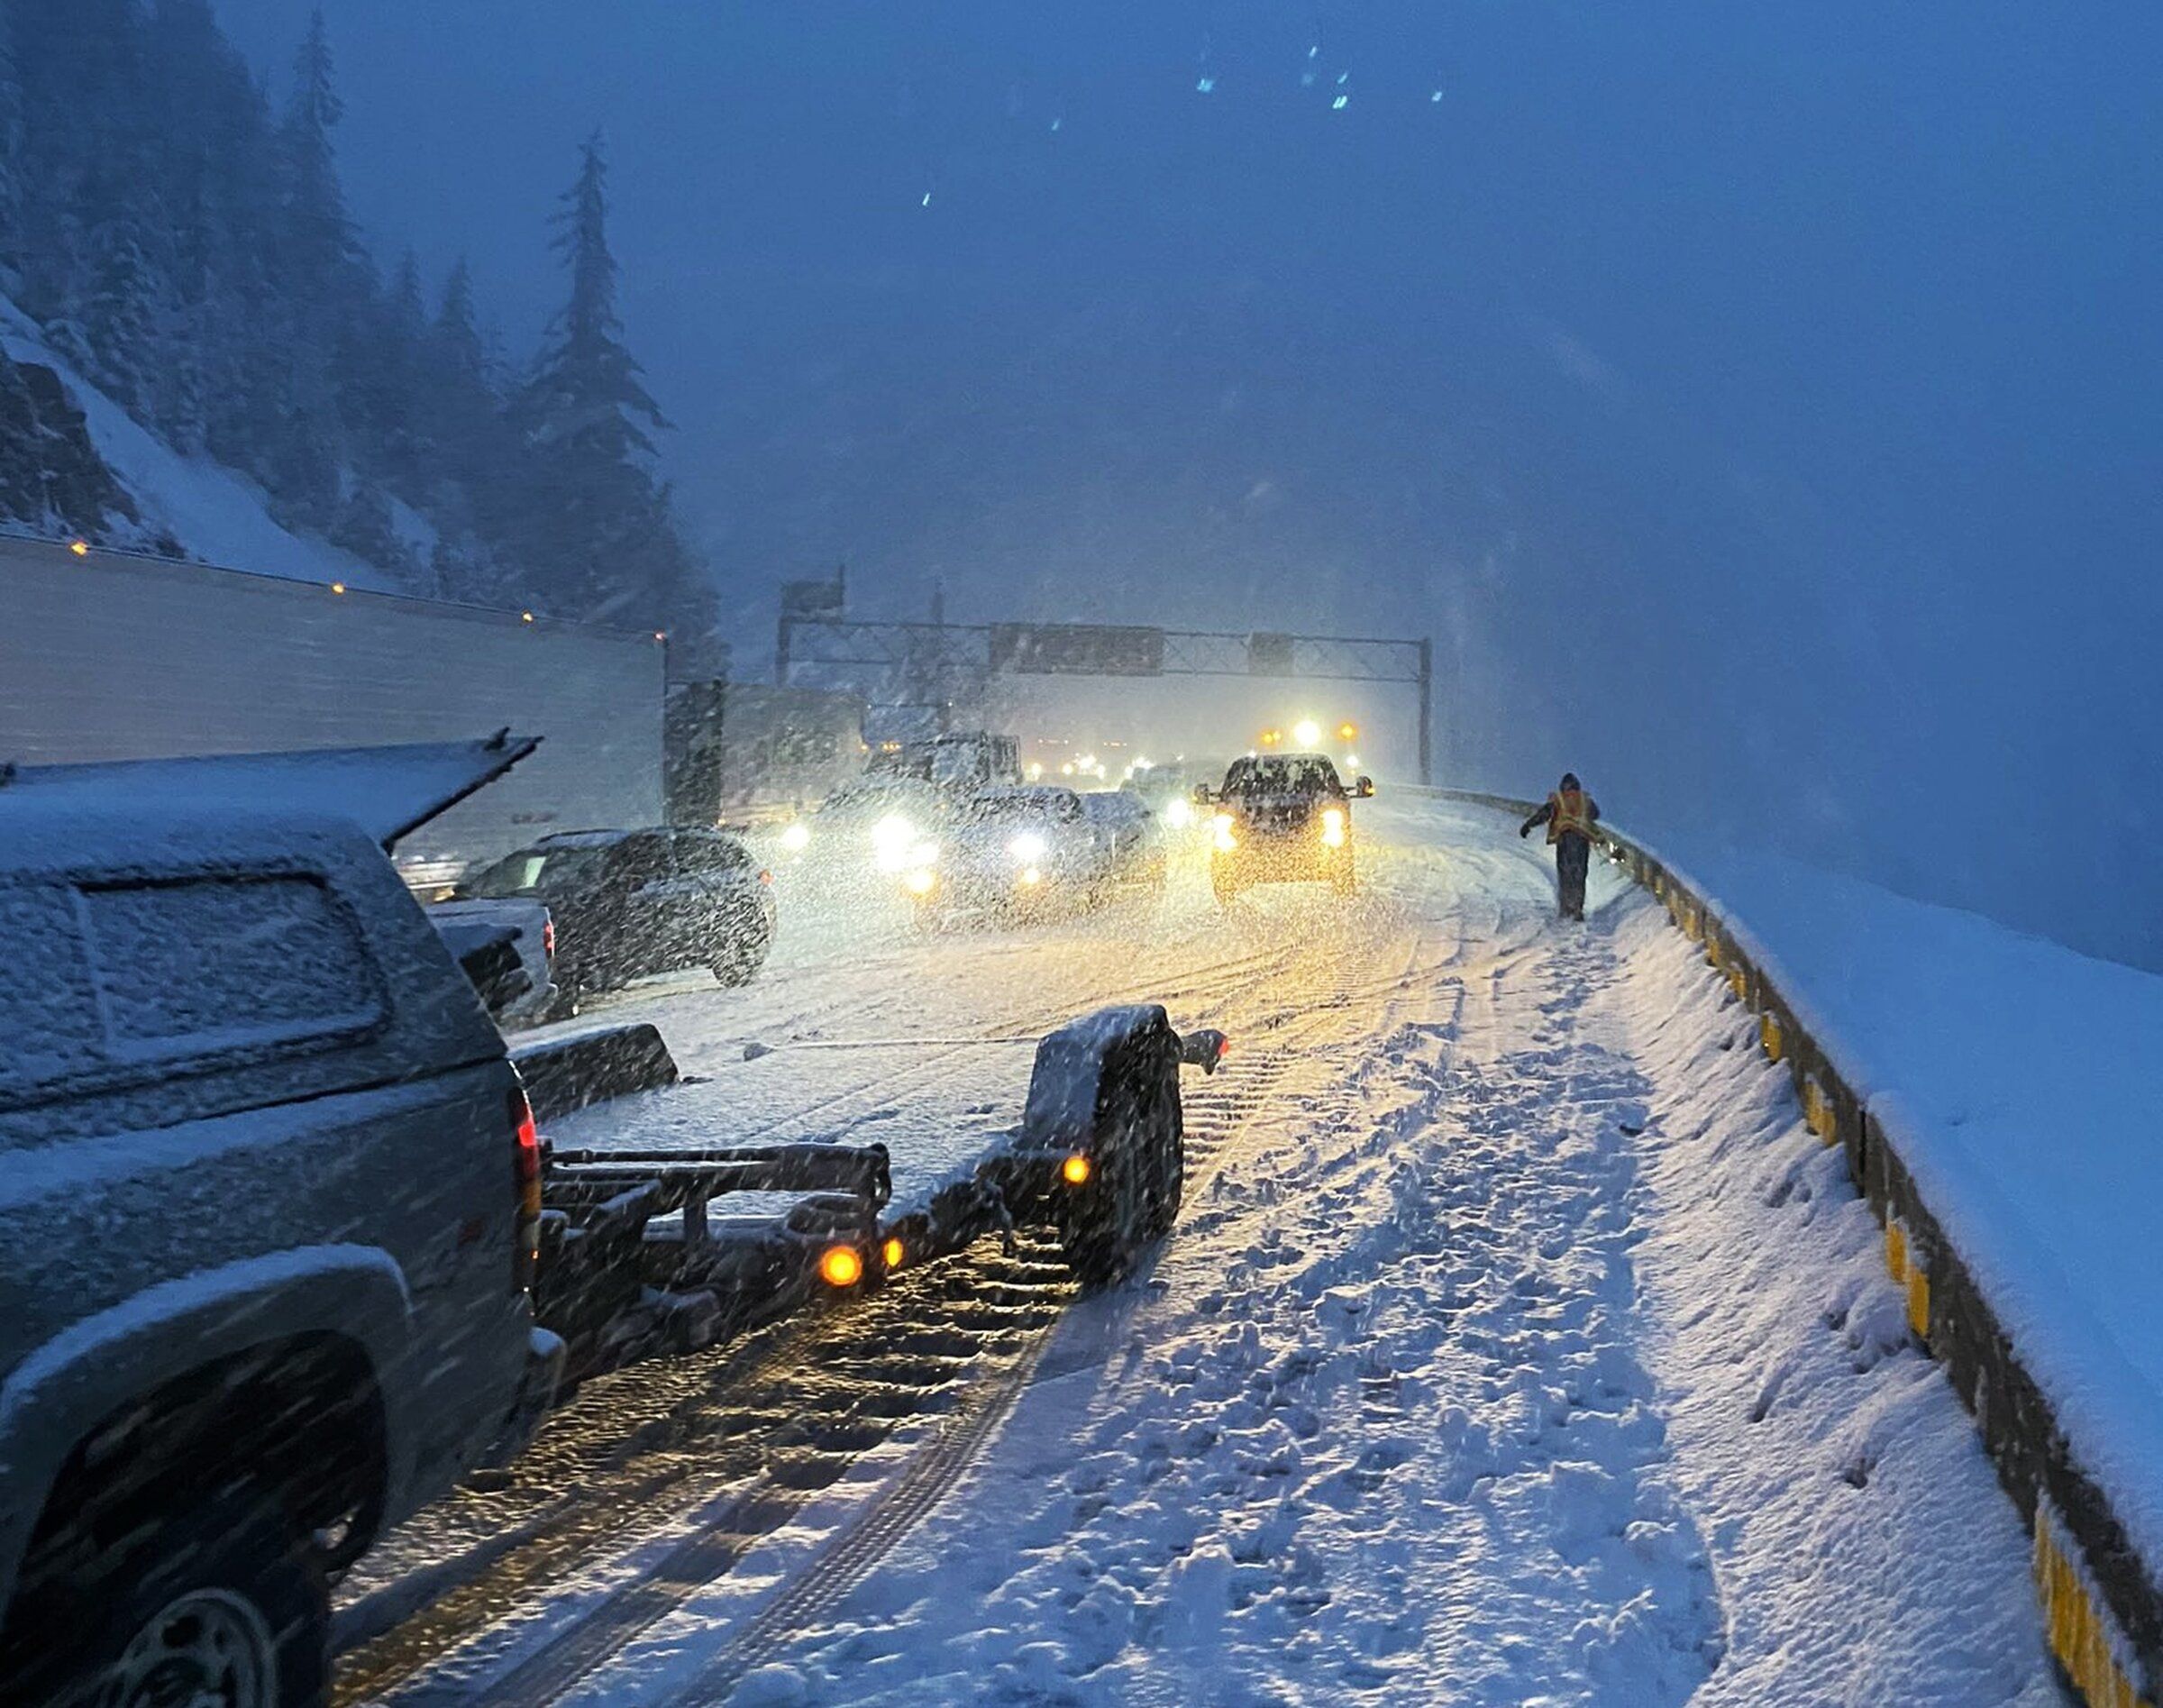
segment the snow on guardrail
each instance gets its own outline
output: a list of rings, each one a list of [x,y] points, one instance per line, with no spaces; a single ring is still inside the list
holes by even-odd
[[[2067,1417],[2088,1403],[2022,1353],[2052,1326],[2021,1321],[2023,1307],[1998,1275],[1997,1255],[1952,1237],[1944,1208],[1959,1185],[1922,1143],[1921,1120],[1891,1089],[1870,1083],[1866,1054],[1844,1037],[1775,954],[1700,882],[1638,839],[1602,824],[1598,838],[1637,884],[1650,892],[1757,1020],[1761,1048],[1790,1073],[1807,1123],[1824,1143],[1841,1146],[1851,1177],[1885,1227],[1886,1268],[1905,1292],[1910,1328],[1939,1364],[1974,1419],[2003,1484],[2032,1530],[2034,1581],[2050,1645],[2066,1675],[2093,1708],[2143,1708],[2163,1697],[2163,1558],[2148,1558],[2121,1514],[2138,1496],[2094,1466],[2110,1457],[2096,1441],[2079,1453],[2067,1436]],[[1445,789],[1405,788],[1403,792],[1529,815],[1538,803],[1511,797]]]

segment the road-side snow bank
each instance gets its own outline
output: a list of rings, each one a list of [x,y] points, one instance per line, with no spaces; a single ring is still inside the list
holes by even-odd
[[[1680,1490],[1696,1510],[1727,1515],[1706,1530],[1713,1573],[1729,1615],[1723,1664],[1692,1700],[1693,1708],[1765,1703],[1876,1703],[1968,1708],[1981,1702],[2058,1703],[2025,1578],[2028,1544],[1963,1412],[1909,1336],[1903,1295],[1884,1272],[1879,1226],[1846,1176],[1843,1158],[1806,1127],[1786,1074],[1758,1053],[1755,1025],[1691,944],[1645,900],[1622,910],[1615,944],[1628,974],[1598,999],[1596,1018],[1620,1028],[1654,1091],[1641,1147],[1649,1202],[1638,1256],[1646,1363],[1661,1385]]]
[[[2105,1488],[2143,1558],[2163,1562],[2163,1241],[2155,1238],[2155,1055],[2163,1033],[2163,979],[2011,931],[1978,916],[1931,906],[1770,856],[1691,855],[1691,869],[1726,916],[1744,923],[1778,964],[1775,973],[1821,1015],[1843,1072],[1896,1138],[1902,1159],[2013,1342],[2015,1354],[2044,1388],[2077,1457]]]

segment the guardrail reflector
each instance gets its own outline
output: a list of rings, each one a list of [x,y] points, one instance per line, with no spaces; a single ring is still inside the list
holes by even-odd
[[[1806,1076],[1803,1081],[1802,1100],[1806,1123],[1824,1145],[1831,1146],[1839,1139],[1837,1109],[1814,1076]]]
[[[2035,1508],[2032,1575],[2050,1649],[2090,1708],[2154,1708],[2149,1700],[2140,1694],[2131,1676],[2131,1648],[2112,1616],[2101,1604],[2063,1540],[2059,1522],[2050,1501],[2039,1491]]]
[[[1760,1016],[1760,1035],[1762,1046],[1768,1061],[1776,1064],[1781,1061],[1784,1053],[1784,1042],[1783,1031],[1777,1018],[1769,1011]]]

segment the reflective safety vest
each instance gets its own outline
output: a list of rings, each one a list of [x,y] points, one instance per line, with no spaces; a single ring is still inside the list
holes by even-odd
[[[1552,792],[1547,799],[1551,813],[1548,823],[1547,840],[1549,845],[1556,844],[1564,834],[1572,833],[1590,837],[1593,825],[1588,798],[1581,789]]]

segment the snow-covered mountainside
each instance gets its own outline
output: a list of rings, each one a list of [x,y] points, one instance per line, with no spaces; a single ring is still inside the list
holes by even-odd
[[[87,379],[59,354],[14,304],[0,297],[0,350],[20,369],[48,369],[82,418],[90,446],[134,509],[132,517],[121,508],[107,508],[98,536],[103,544],[184,553],[191,558],[295,579],[397,591],[397,584],[370,564],[315,537],[288,530],[271,518],[265,496],[254,483],[206,458],[183,456]],[[23,532],[72,532],[59,517],[46,526],[17,521],[9,525]],[[87,532],[88,518],[71,518]]]

